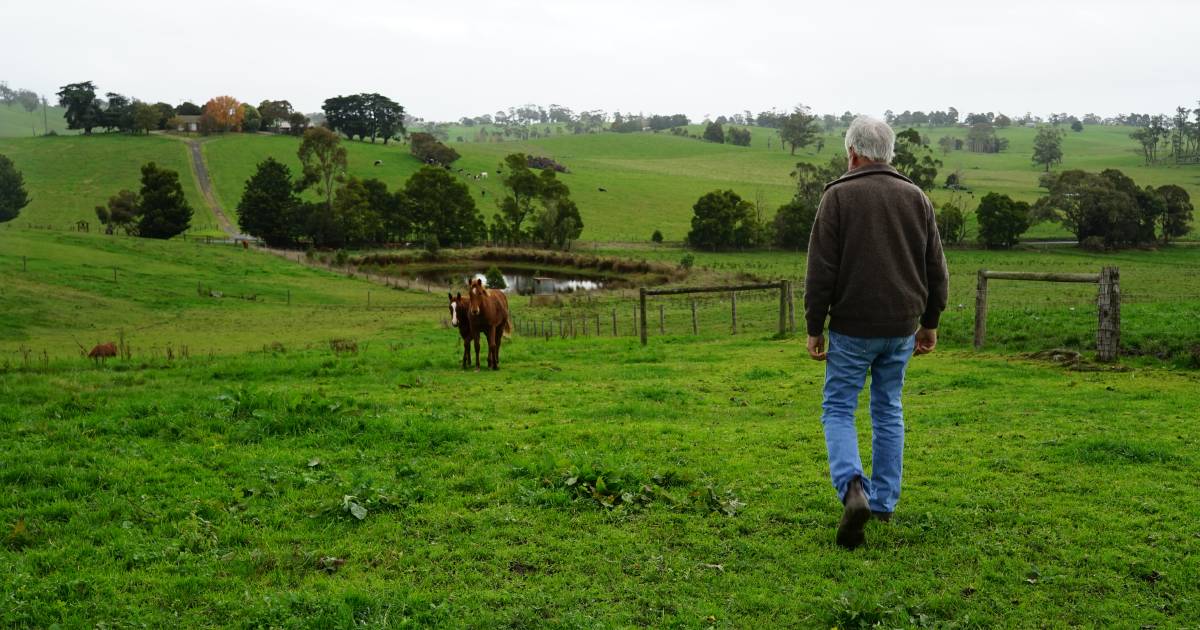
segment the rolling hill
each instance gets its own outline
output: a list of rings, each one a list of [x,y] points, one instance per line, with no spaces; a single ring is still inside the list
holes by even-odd
[[[40,108],[31,114],[16,104],[8,105],[0,104],[0,138],[9,137],[29,137],[44,134],[48,129],[59,135],[76,133],[67,129],[67,124],[64,118],[64,109],[56,106],[48,107],[44,113]]]

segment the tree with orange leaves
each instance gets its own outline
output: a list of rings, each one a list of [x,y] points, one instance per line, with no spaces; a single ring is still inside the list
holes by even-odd
[[[243,120],[244,112],[240,102],[233,97],[225,95],[212,98],[205,104],[200,122],[200,129],[202,133],[240,131]]]

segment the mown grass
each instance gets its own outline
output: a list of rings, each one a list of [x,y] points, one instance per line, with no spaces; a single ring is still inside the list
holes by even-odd
[[[159,136],[131,136],[119,134],[98,134],[90,137],[80,135],[32,138],[0,138],[0,153],[8,156],[22,173],[31,202],[15,221],[19,225],[47,226],[56,230],[74,229],[75,221],[88,221],[93,232],[103,232],[94,210],[122,189],[140,190],[141,166],[152,161],[162,167],[177,171],[186,197],[194,212],[191,235],[220,234],[211,211],[204,202],[193,175],[186,145],[182,142]]]
[[[464,373],[457,368],[457,335],[428,322],[412,321],[357,356],[319,350],[90,366],[81,361],[0,373],[0,423],[5,427],[0,470],[5,602],[0,618],[8,626],[84,625],[349,627],[364,623],[401,626],[543,627],[966,626],[1188,626],[1198,622],[1194,515],[1200,507],[1192,472],[1197,463],[1195,375],[1158,370],[1080,375],[1037,363],[944,351],[915,362],[908,376],[906,490],[892,525],[870,524],[868,547],[850,554],[832,545],[839,506],[828,484],[818,415],[821,365],[803,358],[800,342],[756,335],[705,339],[657,338],[644,350],[632,339],[510,340],[500,373]]]

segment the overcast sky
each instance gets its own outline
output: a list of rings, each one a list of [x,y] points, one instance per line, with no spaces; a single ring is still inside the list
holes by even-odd
[[[986,2],[819,2],[605,0],[601,2],[460,0],[375,2],[356,0],[271,2],[210,0],[182,3],[116,0],[112,2],[0,0],[4,25],[0,37],[0,80],[50,96],[66,83],[93,80],[102,92],[115,91],[147,101],[202,102],[222,93],[256,104],[264,99],[286,99],[305,112],[317,111],[325,97],[356,92],[380,92],[403,104],[412,115],[443,121],[528,103],[625,112],[685,113],[693,118],[806,104],[823,113],[946,109],[1005,112],[1009,114],[1167,112],[1200,99],[1200,2],[1180,0],[1057,0]]]

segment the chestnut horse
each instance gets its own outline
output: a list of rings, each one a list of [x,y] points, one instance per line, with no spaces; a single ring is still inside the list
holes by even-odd
[[[472,326],[468,310],[469,306],[468,300],[464,298],[460,292],[457,296],[448,293],[451,325],[458,329],[463,342],[463,350],[462,365],[463,369],[470,369],[470,346],[472,341],[474,342],[475,356],[475,369],[479,370],[479,360],[480,348],[479,331]]]
[[[512,332],[507,296],[499,290],[488,290],[481,279],[475,279],[470,282],[469,297],[469,309],[472,330],[486,334],[489,352],[488,357],[488,365],[490,369],[498,370],[500,348],[503,337]]]

